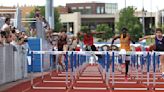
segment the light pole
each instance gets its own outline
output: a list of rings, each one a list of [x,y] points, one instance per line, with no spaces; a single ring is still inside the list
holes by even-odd
[[[143,7],[142,14],[142,21],[143,29],[142,29],[144,36],[145,34],[145,18],[146,12]]]
[[[164,14],[164,10],[162,10],[161,14],[162,12],[162,29],[164,25],[164,16],[163,18]]]
[[[54,29],[54,11],[53,4],[53,0],[46,0],[45,10],[47,11],[45,11],[46,19],[48,22],[50,26],[50,28]]]
[[[125,1],[125,9],[126,7],[126,0]]]
[[[144,6],[144,0],[142,0],[143,9],[142,10],[142,27],[143,25],[142,31],[145,37],[145,22],[146,12],[148,11],[145,11]]]
[[[150,24],[150,28],[152,32],[153,21],[152,14],[152,0],[150,0],[150,5],[151,15]]]

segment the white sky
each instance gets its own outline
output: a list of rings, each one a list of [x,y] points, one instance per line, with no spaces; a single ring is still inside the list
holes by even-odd
[[[152,11],[156,11],[162,9],[164,9],[164,0],[127,0],[125,1],[127,1],[127,6],[134,6],[138,8],[138,10],[141,10],[143,5],[143,1],[144,1],[144,6],[146,10],[151,11],[151,1],[152,1]],[[124,7],[125,7],[125,3],[124,2],[125,0],[58,0],[54,0],[54,6],[65,5],[67,3],[72,3],[87,2],[95,1],[99,2],[114,3],[118,3],[119,10],[120,9]],[[20,5],[45,5],[46,0],[0,0],[0,5],[7,6],[11,6],[19,4]]]

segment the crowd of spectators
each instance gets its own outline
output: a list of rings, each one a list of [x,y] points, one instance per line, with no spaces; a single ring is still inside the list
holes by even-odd
[[[1,46],[9,44],[14,45],[22,45],[26,43],[27,41],[28,36],[26,34],[24,31],[20,31],[13,26],[11,24],[11,19],[10,18],[6,18],[5,21],[4,25],[1,27],[0,32],[0,44]]]

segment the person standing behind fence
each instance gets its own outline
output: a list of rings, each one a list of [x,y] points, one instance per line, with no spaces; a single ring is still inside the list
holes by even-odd
[[[76,37],[72,37],[72,40],[70,41],[72,41],[69,47],[69,51],[75,51],[75,50],[77,46],[78,42]]]
[[[36,36],[37,32],[36,27],[36,21],[38,20],[42,20],[42,15],[41,17],[40,10],[39,9],[35,9],[35,13],[33,17],[34,18],[36,19],[32,20],[35,22],[32,22],[30,28],[31,28],[30,33],[31,31],[31,35],[32,37]]]
[[[155,40],[155,44],[151,45],[150,48],[151,50],[158,51],[162,51],[163,53],[164,49],[164,37],[162,31],[162,29],[161,28],[157,28],[156,31],[155,35],[147,36],[144,37],[139,39],[141,41],[145,39],[147,39],[154,38]],[[164,55],[160,55],[160,60],[162,69],[161,67],[162,76],[163,80],[164,78]]]
[[[122,33],[118,36],[114,37],[112,41],[112,45],[110,46],[113,46],[114,41],[119,38],[120,40],[120,44],[121,46],[120,47],[121,51],[131,51],[130,44],[131,41],[134,43],[131,39],[130,35],[127,33],[128,29],[126,28],[122,28],[121,32],[122,30]],[[125,60],[125,81],[127,81],[129,67],[130,61],[130,55],[126,55]]]
[[[1,30],[4,31],[6,31],[4,30],[11,27],[10,22],[10,18],[6,18],[5,20],[5,24],[2,26]]]

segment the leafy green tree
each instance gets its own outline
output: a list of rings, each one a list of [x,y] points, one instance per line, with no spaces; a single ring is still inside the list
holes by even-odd
[[[142,25],[139,20],[134,14],[135,13],[135,9],[132,7],[129,7],[125,8],[121,10],[119,15],[120,17],[119,16],[119,21],[120,22],[116,23],[116,27],[118,31],[119,29],[119,33],[123,27],[124,27],[128,28],[129,32],[128,32],[132,37],[134,41],[138,41],[139,38],[143,35],[142,30]]]
[[[55,29],[55,32],[59,32],[62,27],[62,24],[60,19],[60,15],[58,11],[57,12],[57,8],[56,7],[54,11],[55,15],[54,13],[54,18],[55,24],[54,22],[55,27],[54,31]]]
[[[54,22],[55,29],[54,30],[55,32],[59,32],[62,27],[62,25],[60,19],[60,15],[58,11],[57,12],[57,8],[55,8],[54,11],[54,18],[55,24]],[[32,18],[33,18],[35,13],[35,9],[38,9],[39,9],[42,16],[45,16],[45,7],[43,6],[39,6],[35,7],[35,8],[33,11],[32,10],[29,17]]]
[[[106,24],[101,24],[97,25],[96,31],[99,32],[104,32],[104,34],[95,35],[95,37],[99,38],[99,41],[107,42],[110,38],[113,38],[111,37],[115,35],[114,34],[112,30],[112,28],[111,28]]]
[[[164,34],[164,23],[163,25],[159,23],[158,24],[159,28],[161,28]]]
[[[91,31],[91,29],[90,31],[88,26],[81,26],[81,27],[80,31],[84,33],[92,32]],[[79,35],[77,35],[80,40],[82,41],[83,40],[83,36]]]

